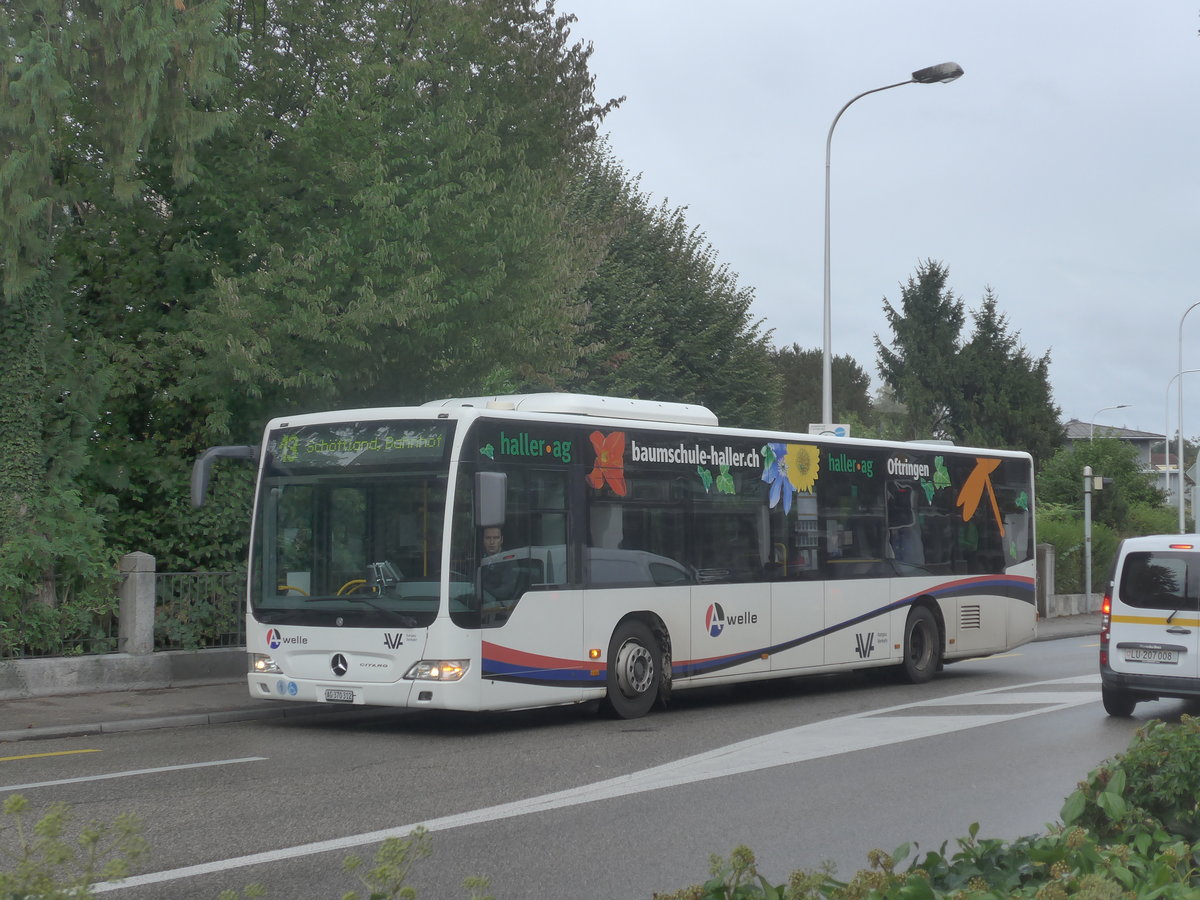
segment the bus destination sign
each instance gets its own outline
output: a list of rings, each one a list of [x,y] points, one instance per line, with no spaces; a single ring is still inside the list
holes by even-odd
[[[350,423],[304,426],[272,432],[267,443],[268,459],[274,467],[284,469],[322,469],[390,465],[409,465],[443,461],[449,445],[451,424],[447,423],[360,421]]]

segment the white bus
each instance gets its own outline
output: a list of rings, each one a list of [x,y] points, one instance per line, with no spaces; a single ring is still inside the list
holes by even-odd
[[[258,459],[246,616],[250,694],[263,699],[466,710],[500,710],[596,701],[617,717],[638,717],[687,687],[889,666],[912,682],[925,682],[946,662],[1006,651],[1035,637],[1033,463],[1026,453],[721,428],[712,412],[699,406],[569,394],[532,394],[436,401],[422,406],[303,414],[270,421],[260,447],[214,447],[195,462],[192,502],[202,503],[212,462],[220,456]]]

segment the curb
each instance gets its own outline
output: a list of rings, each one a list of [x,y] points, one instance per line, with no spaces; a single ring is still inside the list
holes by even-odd
[[[117,733],[189,726],[229,724],[245,721],[276,719],[306,720],[334,716],[350,717],[357,719],[389,714],[396,711],[386,707],[373,707],[357,710],[314,703],[287,709],[243,709],[149,717],[69,725],[40,726],[17,730],[0,731],[0,743]]]

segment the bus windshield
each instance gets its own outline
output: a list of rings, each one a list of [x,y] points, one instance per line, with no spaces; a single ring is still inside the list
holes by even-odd
[[[438,614],[442,533],[445,511],[450,423],[359,422],[274,431],[267,440],[255,535],[250,602],[254,617],[263,623],[352,627],[420,627],[429,625]]]

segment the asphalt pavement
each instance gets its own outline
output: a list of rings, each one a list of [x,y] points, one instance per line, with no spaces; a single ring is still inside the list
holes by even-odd
[[[250,696],[244,678],[228,682],[185,685],[160,689],[95,692],[0,701],[0,743],[170,727],[216,724],[261,719],[323,716],[364,710],[316,703],[286,703],[256,700]],[[1042,619],[1038,626],[1038,641],[1099,634],[1100,613],[1096,613]]]

